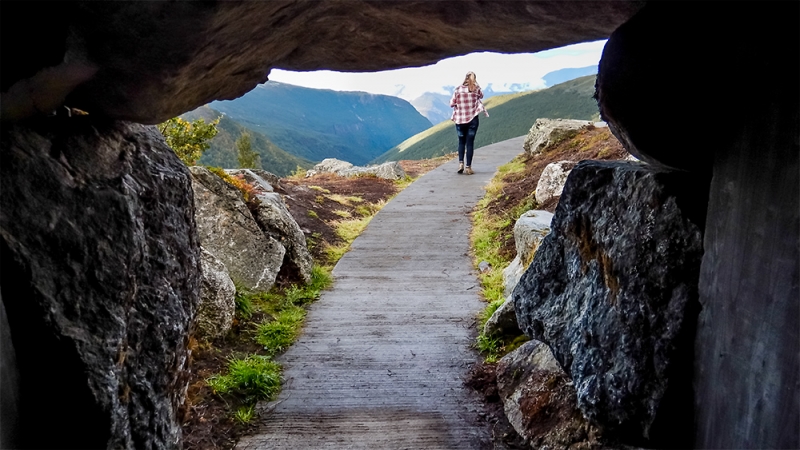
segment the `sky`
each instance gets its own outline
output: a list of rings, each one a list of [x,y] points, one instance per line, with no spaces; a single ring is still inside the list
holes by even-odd
[[[396,96],[411,101],[427,91],[450,95],[452,87],[462,82],[466,73],[470,71],[476,72],[478,83],[485,89],[490,83],[494,92],[541,89],[545,87],[542,77],[550,72],[565,68],[579,68],[598,64],[606,40],[576,44],[535,53],[519,54],[503,54],[486,52],[476,53],[445,59],[433,65],[367,73],[349,73],[329,71],[297,72],[274,69],[269,76],[270,80],[306,87],[342,91],[358,91]]]

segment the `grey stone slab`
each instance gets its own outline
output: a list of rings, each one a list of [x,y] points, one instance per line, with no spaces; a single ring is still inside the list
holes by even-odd
[[[284,366],[285,385],[277,401],[259,406],[261,420],[256,433],[241,439],[237,449],[485,449],[491,440],[488,424],[479,417],[480,401],[462,384],[468,369],[479,357],[471,347],[475,332],[475,317],[483,308],[478,283],[469,254],[470,211],[481,197],[496,168],[521,153],[524,136],[477,149],[473,163],[474,175],[458,175],[456,161],[451,161],[421,177],[392,200],[375,217],[334,269],[334,284],[309,309],[304,331],[294,346],[278,359]]]

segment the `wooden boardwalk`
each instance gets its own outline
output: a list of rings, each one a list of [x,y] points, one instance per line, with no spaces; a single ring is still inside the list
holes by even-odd
[[[286,382],[277,402],[259,405],[261,416],[258,432],[241,440],[236,449],[491,449],[489,426],[481,418],[481,402],[462,384],[468,368],[479,358],[470,347],[475,337],[475,316],[483,307],[469,254],[470,213],[497,168],[522,152],[522,137],[477,149],[473,166],[476,175],[456,175],[456,161],[451,161],[421,177],[382,209],[334,269],[334,285],[311,306],[303,333],[294,346],[278,359],[284,365]]]

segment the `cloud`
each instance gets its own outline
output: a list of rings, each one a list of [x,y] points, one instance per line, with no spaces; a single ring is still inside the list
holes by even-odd
[[[495,92],[518,90],[522,87],[529,89],[541,89],[546,87],[542,77],[549,72],[565,68],[578,68],[598,64],[606,40],[572,45],[531,54],[507,54],[480,52],[446,59],[429,66],[368,73],[348,73],[328,71],[302,72],[293,72],[275,69],[269,75],[270,80],[313,88],[346,91],[362,91],[371,93],[397,96],[410,101],[427,92],[448,94],[452,92],[452,86],[460,84],[467,71],[474,71],[482,87],[491,84]]]

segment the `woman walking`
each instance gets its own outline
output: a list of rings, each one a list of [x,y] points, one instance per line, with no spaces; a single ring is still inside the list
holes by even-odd
[[[474,148],[474,141],[479,123],[478,115],[482,112],[488,117],[489,116],[482,103],[483,93],[476,80],[475,72],[468,72],[462,84],[455,89],[450,105],[454,110],[451,120],[455,121],[458,138],[458,149],[459,167],[457,172],[470,175],[474,173],[471,166]],[[466,152],[466,167],[464,162]]]

